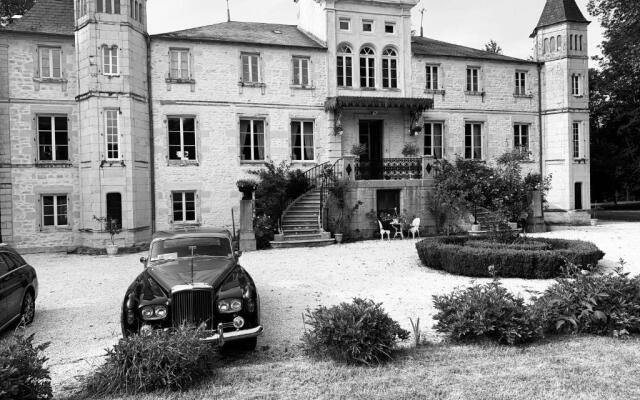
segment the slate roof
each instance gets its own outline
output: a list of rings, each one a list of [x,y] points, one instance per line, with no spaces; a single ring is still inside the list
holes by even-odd
[[[441,56],[471,59],[499,61],[504,62],[527,63],[534,63],[533,61],[525,60],[494,53],[441,41],[425,37],[413,36],[411,40],[411,46],[413,54],[425,56]]]
[[[46,34],[73,35],[75,27],[74,14],[74,5],[73,0],[37,0],[33,7],[25,13],[23,17],[15,20],[4,28],[0,28],[0,31],[31,32]]]
[[[570,22],[589,23],[574,0],[547,0],[543,11],[539,21],[531,36],[534,37],[538,29],[544,27],[564,22]]]
[[[325,46],[300,30],[294,25],[246,22],[231,21],[195,28],[153,35],[150,37],[157,38],[183,40],[190,40],[223,42],[256,44],[276,46],[297,47],[325,49]]]

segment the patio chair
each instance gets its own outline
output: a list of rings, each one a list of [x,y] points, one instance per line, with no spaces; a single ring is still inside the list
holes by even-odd
[[[380,229],[381,240],[383,240],[385,233],[387,236],[388,240],[390,240],[390,230],[386,229],[384,229],[381,221],[379,220],[378,219],[379,231]]]
[[[391,223],[391,225],[394,230],[394,240],[398,235],[402,239],[404,239],[403,230],[403,223],[398,220],[399,219],[394,219]]]
[[[411,233],[414,240],[415,238],[416,232],[419,238],[420,236],[420,230],[419,232],[420,224],[420,218],[414,218],[409,228],[409,233]]]

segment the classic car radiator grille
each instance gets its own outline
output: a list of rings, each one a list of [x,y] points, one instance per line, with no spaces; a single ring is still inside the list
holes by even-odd
[[[203,322],[206,323],[208,329],[212,329],[214,316],[213,299],[213,292],[208,290],[187,290],[172,294],[172,302],[173,326],[188,325],[200,326]]]

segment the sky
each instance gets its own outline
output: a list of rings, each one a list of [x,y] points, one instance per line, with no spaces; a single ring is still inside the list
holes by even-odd
[[[412,11],[412,26],[418,33],[420,29],[420,10],[424,7],[424,35],[442,41],[483,49],[485,43],[492,39],[501,46],[505,55],[526,59],[532,54],[533,42],[529,37],[541,14],[546,0],[422,0]],[[202,26],[226,21],[226,0],[147,0],[148,31],[152,34]],[[297,21],[297,6],[293,0],[228,0],[232,20],[239,21],[278,23],[295,25]],[[589,55],[601,54],[598,47],[602,40],[602,30],[596,18],[588,14],[586,5],[589,0],[576,0],[585,17],[592,22],[589,28]],[[596,67],[596,62],[590,61],[590,66]]]

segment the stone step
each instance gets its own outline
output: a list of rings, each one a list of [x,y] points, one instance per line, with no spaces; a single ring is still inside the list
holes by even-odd
[[[284,217],[283,216],[282,223],[284,225],[291,225],[301,223],[305,224],[308,223],[317,223],[318,221],[317,215],[313,216],[314,215],[306,216],[298,216],[288,215]]]
[[[320,213],[316,210],[300,209],[290,209],[285,216],[285,217],[289,216],[300,217],[307,217],[316,216]]]
[[[317,226],[314,228],[305,228],[289,229],[283,228],[283,233],[285,236],[290,235],[302,235],[315,234],[319,234],[320,232],[319,228]]]
[[[273,248],[283,248],[306,247],[318,247],[327,246],[332,244],[336,241],[333,239],[313,239],[309,240],[295,240],[273,241],[269,242]]]
[[[282,239],[280,240],[275,240],[278,241],[288,241],[305,240],[324,239],[322,234],[320,233],[315,233],[313,234],[307,234],[287,235],[283,235]]]

